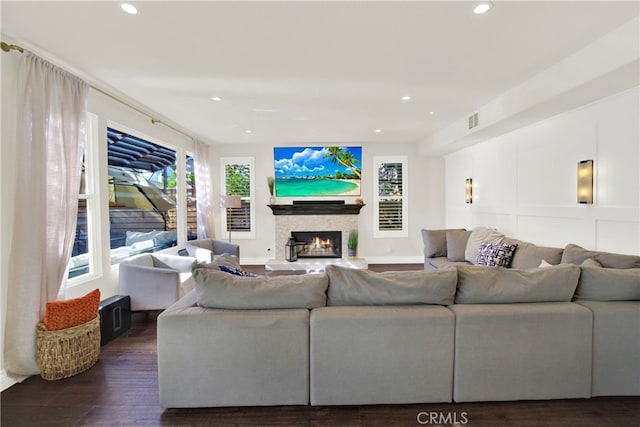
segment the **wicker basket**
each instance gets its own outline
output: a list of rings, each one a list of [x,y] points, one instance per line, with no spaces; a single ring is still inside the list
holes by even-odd
[[[48,331],[43,323],[37,324],[37,357],[41,377],[46,380],[56,380],[65,378],[75,375],[88,369],[96,363],[99,357],[100,347],[100,321],[97,317],[92,320],[79,326],[58,330]]]

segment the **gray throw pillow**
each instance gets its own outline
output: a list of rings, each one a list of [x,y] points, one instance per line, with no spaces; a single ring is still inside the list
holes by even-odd
[[[640,268],[640,256],[628,255],[597,251],[591,251],[574,244],[568,244],[564,250],[561,263],[566,264],[572,264],[579,265],[583,263],[586,259],[591,258],[599,262],[603,267],[608,268],[626,269],[633,268]]]
[[[579,283],[575,295],[575,300],[610,301],[640,301],[640,269],[613,269],[590,266],[582,266]]]
[[[447,256],[446,230],[430,230],[424,229],[421,230],[423,239],[424,247],[424,256],[427,258],[433,258],[438,257]]]
[[[449,305],[453,303],[457,280],[457,271],[452,268],[448,269],[405,271],[394,271],[378,273],[367,270],[360,270],[330,265],[325,269],[329,280],[328,297],[327,304],[331,306],[385,305],[432,304]]]
[[[483,242],[490,243],[500,243],[505,236],[505,235],[494,228],[480,226],[473,229],[468,239],[465,251],[465,260],[473,264],[476,261],[478,250],[480,246]]]
[[[326,293],[328,282],[326,274],[311,274],[269,277],[265,276],[251,277],[239,276],[209,268],[194,268],[193,275],[196,285],[197,304],[202,307],[226,309],[277,309],[300,308],[312,309],[326,305]]]
[[[570,302],[578,284],[580,273],[580,267],[571,265],[561,265],[552,267],[523,270],[494,267],[466,266],[458,266],[458,287],[455,299],[455,304],[529,303],[534,302]]]
[[[460,229],[462,230],[450,230],[446,232],[446,241],[447,251],[446,256],[449,261],[460,262],[465,262],[465,252],[467,244],[471,231]]]
[[[507,237],[501,243],[518,243],[518,248],[512,259],[511,268],[522,269],[534,268],[540,266],[543,260],[552,265],[560,264],[563,252],[563,248],[559,248],[539,246],[534,244]]]

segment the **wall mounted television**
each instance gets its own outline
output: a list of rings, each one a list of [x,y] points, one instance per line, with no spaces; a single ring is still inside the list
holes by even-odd
[[[277,197],[310,197],[333,196],[361,196],[361,179],[362,147],[343,146],[339,147],[333,146],[309,146],[307,147],[274,147],[275,193]]]

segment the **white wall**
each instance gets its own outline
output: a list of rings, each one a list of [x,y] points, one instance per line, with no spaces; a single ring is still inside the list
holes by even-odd
[[[359,145],[363,147],[361,196],[345,197],[336,197],[332,199],[342,199],[349,203],[354,203],[356,198],[363,198],[366,204],[358,217],[359,238],[358,255],[366,258],[371,263],[387,263],[422,262],[423,245],[420,232],[421,228],[438,228],[444,226],[444,162],[442,158],[419,156],[416,144],[400,144],[390,141],[386,143],[362,143],[346,142],[342,145]],[[241,255],[243,264],[263,264],[269,259],[275,259],[275,219],[271,211],[267,206],[270,197],[267,186],[267,176],[274,176],[273,147],[254,144],[245,145],[213,145],[214,188],[216,201],[220,191],[220,157],[255,156],[256,198],[256,238],[251,240],[233,239],[241,245]],[[380,155],[407,155],[409,159],[409,236],[405,238],[373,238],[373,180],[377,172],[374,168],[373,157]],[[277,204],[290,204],[293,198],[278,198]],[[216,226],[220,230],[220,212],[218,208]],[[300,144],[322,146],[322,141],[315,144]]]
[[[583,107],[491,139],[446,156],[446,226],[471,228],[478,225],[494,226],[511,236],[544,245],[563,247],[570,242],[591,249],[639,255],[640,250],[640,90],[636,87]],[[588,159],[594,159],[594,205],[579,205],[576,200],[577,162]],[[465,178],[473,178],[473,204],[464,204]]]

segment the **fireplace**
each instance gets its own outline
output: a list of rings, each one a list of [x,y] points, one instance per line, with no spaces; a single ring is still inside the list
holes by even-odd
[[[292,231],[290,236],[298,243],[297,258],[342,258],[342,231]]]

